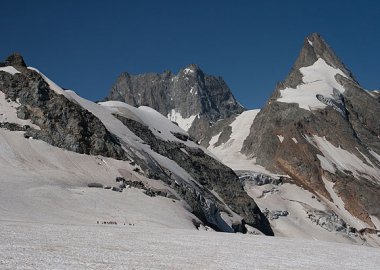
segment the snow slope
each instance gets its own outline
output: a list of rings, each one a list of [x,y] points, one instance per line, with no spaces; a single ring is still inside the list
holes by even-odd
[[[320,57],[313,65],[300,68],[303,78],[302,77],[303,84],[299,85],[295,88],[287,88],[281,91],[281,97],[277,99],[277,101],[287,103],[297,103],[301,109],[310,110],[325,108],[327,105],[320,101],[316,96],[321,95],[328,98],[334,98],[333,93],[334,89],[338,90],[341,94],[346,90],[336,81],[335,76],[337,74],[347,77],[340,69],[334,68],[329,65]]]
[[[113,112],[128,116],[135,120],[148,126],[151,131],[158,137],[164,140],[169,141],[175,141],[183,143],[190,147],[194,147],[199,148],[200,146],[193,142],[189,140],[185,142],[179,139],[172,134],[175,133],[179,133],[187,135],[186,131],[181,128],[170,121],[164,116],[155,110],[149,107],[143,106],[137,108],[120,101],[108,101],[106,102],[100,102],[99,105],[109,109]]]
[[[263,211],[267,209],[270,211],[286,211],[290,214],[286,216],[281,216],[277,219],[270,220],[272,228],[276,236],[319,241],[329,241],[374,246],[379,248],[380,244],[376,236],[362,236],[353,234],[349,235],[344,232],[329,231],[312,221],[308,216],[308,212],[319,211],[327,212],[332,210],[340,216],[347,224],[358,229],[365,227],[361,222],[344,209],[344,205],[340,204],[341,199],[336,196],[335,192],[331,194],[335,199],[337,206],[321,196],[322,200],[310,192],[294,184],[288,183],[277,185],[270,184],[258,186],[248,182],[245,187],[246,192],[251,196]]]
[[[0,268],[7,269],[317,269],[359,269],[376,270],[380,264],[380,254],[378,249],[359,246],[313,241],[303,241],[294,239],[194,231],[174,229],[170,231],[156,228],[149,229],[131,226],[94,225],[90,226],[76,225],[63,225],[0,222]]]
[[[0,191],[1,204],[0,211],[0,220],[27,221],[49,223],[94,224],[98,220],[114,220],[120,222],[132,222],[137,225],[152,224],[165,227],[188,228],[193,228],[192,219],[197,219],[186,210],[186,206],[179,201],[174,202],[170,199],[162,197],[147,197],[141,190],[130,188],[121,193],[103,189],[88,188],[86,184],[94,182],[110,186],[116,186],[115,177],[123,175],[135,181],[140,180],[152,186],[159,187],[157,181],[150,180],[133,171],[134,167],[128,163],[108,158],[84,155],[60,149],[41,141],[23,138],[22,132],[11,132],[0,128],[0,180],[1,184]]]
[[[235,170],[250,170],[264,173],[271,174],[271,173],[261,166],[256,164],[255,159],[251,159],[241,153],[241,151],[244,142],[250,133],[250,128],[256,116],[260,112],[259,109],[245,111],[241,114],[237,116],[235,120],[230,124],[232,132],[228,141],[217,146],[215,145],[218,141],[220,133],[210,139],[208,150],[218,158],[221,162]]]

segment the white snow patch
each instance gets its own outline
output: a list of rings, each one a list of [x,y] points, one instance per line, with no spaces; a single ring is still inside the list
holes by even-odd
[[[190,93],[196,95],[198,94],[198,91],[197,91],[195,86],[192,86],[190,90]]]
[[[373,167],[375,167],[375,166],[369,158],[358,149],[358,147],[355,147],[357,151],[361,154],[368,164],[369,164]]]
[[[380,168],[370,166],[366,164],[359,158],[355,155],[345,150],[340,147],[336,147],[327,141],[325,137],[319,137],[315,135],[312,138],[317,147],[322,153],[327,160],[336,165],[338,169],[342,171],[347,170],[352,172],[355,177],[363,176],[370,179],[374,178],[378,180],[380,179]]]
[[[375,157],[380,163],[380,155],[378,154],[374,151],[370,149],[369,152],[373,157]]]
[[[219,138],[222,133],[222,130],[221,132],[214,136],[210,139],[209,144],[210,147],[214,147],[214,145],[218,142]]]
[[[300,68],[303,78],[302,77],[303,84],[299,85],[295,88],[287,88],[283,90],[280,90],[282,96],[276,101],[287,103],[298,103],[299,107],[308,110],[321,109],[326,107],[327,105],[318,100],[316,96],[318,94],[322,95],[327,98],[333,98],[333,89],[337,89],[341,94],[346,90],[336,81],[335,76],[337,74],[347,77],[340,69],[334,68],[329,65],[320,57],[313,65]]]
[[[256,158],[249,158],[243,154],[241,152],[242,147],[245,140],[250,134],[250,129],[254,120],[256,116],[260,110],[258,109],[254,110],[248,110],[237,116],[235,120],[230,124],[232,131],[230,138],[227,142],[220,145],[216,147],[213,146],[218,140],[221,133],[213,136],[209,143],[208,151],[209,149],[221,162],[235,170],[252,170],[260,172],[271,175],[273,175],[263,167],[256,164]]]
[[[172,109],[170,113],[168,113],[167,118],[168,118],[172,121],[177,123],[183,130],[188,131],[196,117],[197,117],[197,115],[193,115],[187,118],[183,118],[180,112],[176,112],[175,109]]]
[[[8,73],[12,75],[14,75],[18,73],[22,73],[16,69],[12,66],[7,66],[5,67],[0,67],[0,71],[3,71]]]
[[[17,109],[20,105],[19,103],[9,100],[9,102],[6,100],[5,95],[1,90],[0,92],[0,122],[4,122],[15,123],[24,126],[24,125],[28,125],[36,129],[41,129],[36,125],[32,124],[32,122],[28,119],[29,120],[24,120],[17,117]]]
[[[313,43],[308,39],[307,38],[308,43],[312,46],[313,46]]]
[[[317,155],[317,156],[320,161],[322,169],[327,171],[333,174],[334,174],[336,170],[335,169],[335,168],[330,160],[326,159],[325,157],[318,154]]]
[[[282,135],[277,135],[277,136],[281,143],[283,142],[284,138]]]
[[[296,138],[292,137],[293,142],[296,144],[298,144],[298,142]]]
[[[195,71],[189,68],[185,68],[184,71],[185,74],[187,75],[195,72]]]
[[[371,220],[375,226],[376,228],[376,229],[380,230],[380,221],[376,216],[370,215]]]

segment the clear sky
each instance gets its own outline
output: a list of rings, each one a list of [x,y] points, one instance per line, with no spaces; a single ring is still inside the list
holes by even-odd
[[[313,1],[289,0],[265,1],[231,1],[166,0],[110,1],[65,1],[14,0],[2,2],[0,10],[1,25],[0,57],[4,58],[12,52],[17,51],[23,55],[28,65],[36,67],[61,86],[74,90],[85,98],[99,100],[106,96],[111,86],[121,72],[126,71],[132,74],[170,70],[177,73],[179,69],[191,63],[197,63],[205,73],[223,77],[239,101],[248,108],[262,107],[274,89],[276,82],[285,78],[297,56],[302,45],[304,37],[313,32],[319,32],[352,71],[363,86],[368,89],[380,89],[380,1],[325,0]]]

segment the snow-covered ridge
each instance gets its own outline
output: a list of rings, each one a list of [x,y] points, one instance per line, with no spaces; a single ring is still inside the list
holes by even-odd
[[[155,110],[149,107],[143,106],[137,108],[120,101],[108,101],[106,102],[101,102],[98,104],[102,106],[113,112],[128,116],[145,125],[153,132],[155,136],[160,138],[164,140],[173,141],[177,141],[185,144],[190,147],[194,147],[199,148],[197,144],[191,141],[184,141],[179,139],[172,134],[177,133],[188,135],[184,130],[173,123],[167,118]]]
[[[280,90],[281,96],[277,101],[287,103],[297,103],[299,107],[307,110],[324,109],[327,105],[318,99],[316,95],[320,95],[326,98],[334,99],[334,89],[338,90],[341,94],[346,90],[335,80],[335,75],[339,74],[347,78],[344,72],[327,64],[322,58],[319,58],[313,65],[300,68],[303,78],[302,77],[303,84],[299,85],[295,88],[287,88],[283,90]]]
[[[54,82],[51,80],[41,72],[37,69],[33,67],[28,67],[28,69],[38,72],[43,78],[48,85],[49,85],[50,89],[54,91],[54,92],[58,94],[63,95],[67,98],[71,100],[71,99],[70,95],[67,94],[65,90],[64,90]]]

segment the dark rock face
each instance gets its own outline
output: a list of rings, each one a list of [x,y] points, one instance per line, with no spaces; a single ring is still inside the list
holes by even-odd
[[[254,120],[249,136],[244,143],[242,151],[247,155],[257,157],[257,162],[270,170],[291,176],[297,183],[313,192],[317,192],[331,199],[321,177],[325,177],[335,183],[334,189],[343,200],[346,208],[352,214],[371,225],[373,225],[369,215],[380,217],[380,210],[377,205],[380,198],[380,175],[353,176],[352,172],[337,169],[334,174],[323,169],[318,155],[323,156],[322,152],[309,141],[314,136],[325,137],[328,142],[357,156],[364,163],[380,169],[380,162],[371,154],[370,150],[380,153],[380,122],[377,117],[380,113],[380,104],[378,99],[361,88],[349,70],[340,61],[329,47],[317,33],[306,38],[301,53],[286,80],[278,84],[274,93],[267,103]],[[323,102],[327,105],[324,109],[312,110],[305,110],[293,103],[283,103],[276,100],[281,96],[280,90],[287,88],[294,88],[303,83],[299,68],[312,65],[318,58],[322,58],[330,66],[341,69],[347,78],[337,74],[334,79],[345,88],[344,94],[335,95],[334,100]],[[285,139],[281,142],[278,137],[279,133]],[[369,161],[362,156],[368,157]]]
[[[164,141],[155,137],[148,127],[131,119],[125,118],[119,115],[114,115],[118,119],[152,148],[156,152],[175,161],[193,177],[200,185],[194,182],[195,186],[190,184],[177,182],[171,175],[163,172],[159,178],[171,185],[178,193],[192,208],[195,215],[208,225],[218,230],[225,230],[229,227],[221,225],[222,220],[218,219],[220,212],[230,212],[219,199],[214,196],[209,190],[213,190],[219,194],[225,204],[233,211],[245,218],[242,224],[246,223],[257,228],[264,233],[268,235],[274,235],[268,221],[252,199],[246,193],[236,174],[229,168],[204,153],[201,149],[191,148],[182,143]],[[236,229],[243,230],[244,226],[239,226],[235,225]]]
[[[26,67],[26,65],[23,58],[20,54],[16,53],[14,53],[8,57],[7,58],[5,61],[5,63],[2,63],[1,66],[9,66],[7,65],[22,67]]]
[[[21,105],[18,109],[18,116],[23,119],[29,119],[36,125],[40,127],[40,130],[28,128],[25,133],[25,137],[31,137],[42,140],[52,145],[72,151],[85,154],[100,155],[117,159],[128,159],[116,137],[107,130],[100,120],[77,104],[69,100],[65,97],[54,92],[45,81],[38,72],[25,68],[21,68],[18,66],[26,66],[21,56],[17,55],[11,55],[3,65],[10,63],[17,65],[21,73],[13,75],[5,72],[0,72],[0,89],[8,99],[19,102]]]
[[[200,142],[206,135],[210,126],[220,119],[224,119],[240,113],[245,110],[235,99],[230,90],[222,78],[206,75],[197,65],[190,65],[175,75],[170,72],[159,74],[152,73],[139,75],[131,75],[127,73],[121,74],[112,88],[106,100],[115,100],[122,101],[134,106],[148,106],[155,109],[165,116],[173,116],[173,110],[184,118],[195,117],[194,121],[188,130],[189,134]]]
[[[0,122],[0,128],[4,128],[11,131],[26,131],[31,128],[28,126],[22,126],[18,124],[14,123],[6,122]]]

